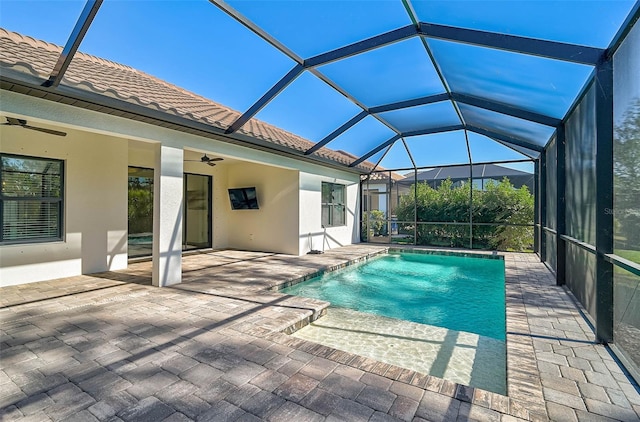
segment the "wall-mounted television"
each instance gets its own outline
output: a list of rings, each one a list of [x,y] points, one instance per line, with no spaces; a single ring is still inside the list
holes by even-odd
[[[255,187],[248,187],[244,188],[232,188],[228,189],[232,210],[247,209],[259,209],[257,198],[256,189]]]

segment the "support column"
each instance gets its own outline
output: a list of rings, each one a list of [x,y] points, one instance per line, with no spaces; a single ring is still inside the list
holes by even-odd
[[[540,174],[538,191],[540,232],[539,245],[541,261],[546,263],[547,257],[547,251],[546,232],[544,229],[547,225],[547,198],[546,194],[547,190],[547,167],[546,149],[540,154],[539,165],[539,170]]]
[[[154,175],[154,221],[152,282],[154,286],[162,287],[180,283],[182,274],[181,264],[182,254],[182,231],[184,187],[183,182],[183,167],[184,151],[180,148],[160,146],[156,154],[156,163]]]
[[[605,260],[605,254],[613,253],[614,227],[613,206],[613,64],[610,59],[596,67],[596,204],[596,305],[595,310],[596,330],[596,338],[602,342],[611,342],[613,338],[613,264]]]
[[[534,202],[534,243],[533,247],[534,253],[536,253],[540,256],[542,261],[542,256],[540,248],[540,242],[542,231],[542,227],[540,219],[540,203],[539,196],[540,188],[539,190],[540,182],[540,169],[539,160],[534,160],[534,186],[533,190]],[[541,154],[541,156],[544,154],[544,150]]]
[[[418,172],[416,167],[414,165],[414,245],[418,245],[417,239],[418,235],[418,224],[417,207],[418,185]]]
[[[556,284],[560,286],[565,284],[566,280],[566,241],[561,236],[566,234],[566,201],[565,197],[566,183],[566,140],[564,123],[557,127],[556,150],[556,186],[557,190],[556,205],[556,229],[557,233],[556,240],[557,249],[556,264]]]

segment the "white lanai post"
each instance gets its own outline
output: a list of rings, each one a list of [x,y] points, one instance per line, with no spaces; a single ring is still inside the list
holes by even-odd
[[[154,286],[162,287],[180,283],[182,276],[181,266],[182,252],[182,237],[183,203],[184,194],[183,189],[183,163],[184,153],[183,149],[165,146],[161,145],[156,156],[156,165],[154,175],[154,192],[153,255],[152,282]]]

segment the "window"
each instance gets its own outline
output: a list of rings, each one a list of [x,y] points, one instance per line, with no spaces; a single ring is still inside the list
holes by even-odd
[[[63,161],[1,154],[0,159],[0,181],[2,188],[0,196],[0,216],[2,220],[2,225],[0,231],[0,243],[24,243],[62,240],[63,190]]]
[[[345,186],[337,184],[322,182],[322,224],[324,227],[341,226],[346,225],[345,214]]]

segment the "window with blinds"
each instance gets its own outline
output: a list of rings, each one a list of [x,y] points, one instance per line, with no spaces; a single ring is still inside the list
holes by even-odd
[[[324,227],[341,226],[346,225],[345,210],[345,186],[343,185],[325,182],[322,182],[322,224]]]
[[[57,160],[0,154],[0,183],[2,187],[0,198],[0,211],[2,222],[0,233],[0,243],[23,243],[62,240],[63,192],[63,161]]]

